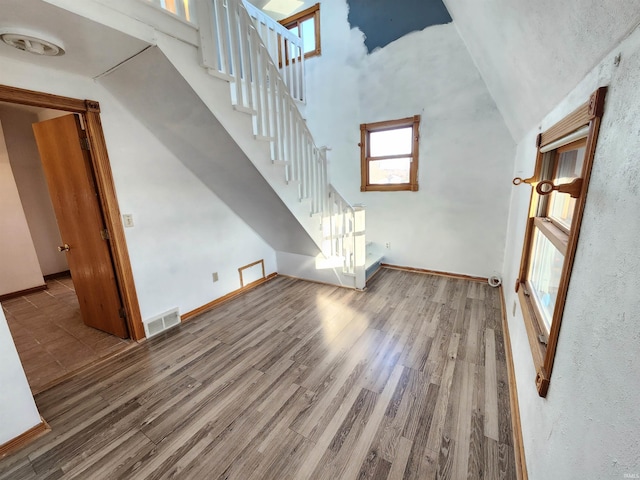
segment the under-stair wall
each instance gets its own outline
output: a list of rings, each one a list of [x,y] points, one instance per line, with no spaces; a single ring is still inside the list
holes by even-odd
[[[277,251],[286,251],[314,257],[320,250],[294,216],[211,112],[158,47],[152,47],[131,59],[99,80],[131,112],[178,158],[209,188],[256,231],[263,239]],[[240,121],[247,120],[238,114]]]

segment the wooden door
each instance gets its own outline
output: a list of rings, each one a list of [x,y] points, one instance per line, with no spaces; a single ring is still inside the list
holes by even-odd
[[[60,253],[66,255],[80,307],[84,324],[123,338],[129,337],[125,320],[121,316],[122,306],[108,242],[108,235],[105,226],[88,149],[83,149],[83,144],[88,145],[85,132],[81,129],[79,116],[72,114],[33,124],[33,128],[63,242],[68,248]]]

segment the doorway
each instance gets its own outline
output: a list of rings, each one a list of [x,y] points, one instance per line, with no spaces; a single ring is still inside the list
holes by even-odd
[[[51,258],[45,259],[46,269],[42,267],[41,284],[29,289],[41,291],[23,292],[13,299],[5,299],[2,304],[16,344],[33,390],[40,391],[55,382],[56,378],[65,378],[75,371],[132,343],[117,337],[129,337],[134,340],[142,339],[144,334],[132,275],[99,117],[99,106],[96,102],[72,99],[0,86],[0,102],[7,107],[30,112],[46,125],[59,123],[55,118],[66,119],[78,125],[78,135],[85,137],[83,152],[86,162],[85,176],[92,185],[100,223],[98,243],[106,246],[107,257],[98,268],[92,268],[96,257],[95,248],[83,263],[77,264],[82,248],[64,248],[67,244],[84,242],[87,234],[82,232],[71,242],[59,237],[58,265],[51,266]],[[86,292],[86,284],[103,275],[106,270],[113,281],[111,296],[97,300]],[[63,205],[63,211],[73,210],[76,217],[71,224],[83,226],[87,222],[86,213],[77,208],[77,204],[85,205],[86,201],[75,201],[73,208]],[[73,175],[63,166],[60,183],[63,194],[77,183],[78,177],[65,185],[65,178]],[[105,328],[101,325],[109,310],[116,323],[120,322],[122,328]],[[57,144],[61,135],[55,130],[52,143]],[[116,334],[111,335],[87,326],[87,324]],[[61,226],[60,212],[56,211],[56,223]],[[95,290],[108,290],[102,282]],[[33,353],[44,348],[48,355]],[[60,258],[68,257],[65,268]],[[54,201],[59,199],[61,193],[56,191]],[[49,184],[49,191],[55,190],[55,185]],[[68,227],[61,236],[69,236]],[[95,310],[87,315],[87,308]],[[63,356],[56,358],[55,351]],[[69,161],[66,152],[64,162]],[[43,146],[38,144],[42,155]]]

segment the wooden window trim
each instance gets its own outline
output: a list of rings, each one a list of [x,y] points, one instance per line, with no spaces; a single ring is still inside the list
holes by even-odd
[[[305,54],[305,59],[315,56],[321,55],[320,15],[320,3],[316,3],[316,4],[287,18],[280,20],[279,23],[285,28],[289,29],[295,26],[299,26],[303,22],[311,18],[314,18],[315,38],[315,42],[316,48],[313,50]]]
[[[556,178],[558,171],[560,167],[560,158],[562,153],[586,146],[586,136],[585,138],[579,139],[553,150],[554,154],[553,165],[553,178]],[[558,228],[564,232],[568,235],[570,233],[571,227],[566,227],[560,220],[555,218],[556,217],[549,216],[549,220]],[[548,202],[551,202],[551,196],[548,197]]]
[[[370,123],[360,125],[361,137],[359,145],[361,152],[361,191],[418,191],[418,170],[419,148],[419,135],[420,115],[401,119]],[[373,132],[378,132],[407,127],[413,127],[413,139],[412,152],[407,155],[392,155],[373,157],[370,156],[369,134]],[[369,183],[369,162],[373,160],[380,160],[398,158],[406,158],[411,157],[410,174],[410,179],[409,183],[396,184],[388,184],[382,185]]]
[[[580,195],[576,202],[571,228],[567,241],[565,259],[563,265],[558,293],[546,346],[540,340],[540,335],[546,335],[535,303],[526,280],[530,262],[532,239],[537,221],[540,197],[533,187],[530,199],[529,217],[527,222],[518,279],[515,284],[522,310],[536,372],[535,381],[539,396],[546,397],[549,387],[572,269],[578,241],[598,135],[604,108],[604,103],[607,87],[600,87],[591,95],[590,100],[563,119],[538,136],[537,141],[538,148],[533,183],[534,187],[541,179],[543,160],[543,154],[540,149],[583,127],[588,126],[582,176],[583,180]]]
[[[550,220],[542,217],[534,217],[534,226],[544,234],[547,239],[558,249],[563,256],[566,256],[568,248],[568,244],[570,233],[565,232]]]

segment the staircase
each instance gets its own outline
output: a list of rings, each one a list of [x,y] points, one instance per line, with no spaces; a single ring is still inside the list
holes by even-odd
[[[197,0],[191,3],[190,16],[194,13],[198,20],[199,42],[199,63],[210,78],[208,82],[194,73],[189,54],[174,43],[157,41],[162,52],[189,83],[301,224],[322,253],[312,263],[302,258],[301,263],[314,264],[317,270],[333,270],[339,284],[364,289],[366,281],[366,261],[364,228],[365,208],[350,205],[331,184],[325,148],[317,146],[297,106],[305,101],[303,41],[251,5],[240,0]],[[211,93],[222,85],[227,85],[230,105],[234,111],[250,119],[249,126],[229,113]],[[246,135],[249,128],[253,136]]]

